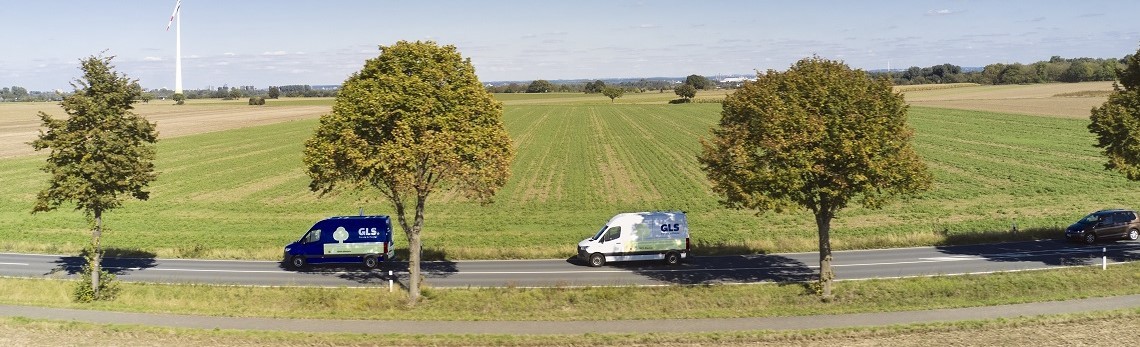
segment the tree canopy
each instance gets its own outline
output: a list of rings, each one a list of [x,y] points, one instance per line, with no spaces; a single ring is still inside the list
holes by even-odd
[[[674,90],[675,94],[682,98],[686,101],[688,101],[695,97],[696,93],[697,93],[697,89],[691,85],[687,84],[682,84],[675,87]]]
[[[546,93],[551,92],[555,89],[552,83],[546,80],[540,80],[542,79],[533,81],[529,84],[526,90],[527,93]]]
[[[615,87],[604,87],[603,92],[602,90],[603,95],[610,98],[612,103],[614,103],[614,100],[624,95],[625,91],[623,88]]]
[[[92,270],[92,290],[96,298],[100,297],[100,245],[103,212],[119,207],[127,197],[146,201],[150,194],[145,189],[156,176],[153,163],[157,138],[155,124],[132,112],[134,102],[142,96],[137,82],[115,72],[111,63],[112,57],[92,57],[80,61],[84,76],[72,84],[76,91],[62,100],[62,107],[69,116],[65,119],[57,119],[44,112],[38,112],[45,130],[31,144],[35,150],[51,150],[42,170],[50,174],[48,187],[38,193],[33,213],[50,211],[66,203],[76,203],[75,208],[94,218],[95,224],[92,233],[93,260],[90,265]]]
[[[697,89],[702,90],[708,89],[714,86],[712,82],[708,78],[698,75],[694,74],[686,77],[684,84],[689,85]]]
[[[1137,53],[1127,57],[1124,69],[1119,72],[1119,83],[1104,104],[1091,110],[1089,129],[1097,138],[1096,147],[1102,148],[1102,152],[1108,159],[1104,169],[1120,171],[1130,180],[1140,180],[1140,48]]]
[[[394,205],[398,222],[408,238],[411,276],[409,283],[410,304],[417,302],[420,294],[421,231],[428,197],[434,191],[456,189],[469,198],[488,204],[509,177],[514,148],[502,122],[502,107],[478,80],[469,58],[463,58],[453,45],[441,46],[431,41],[400,41],[391,46],[381,46],[379,57],[367,60],[363,68],[349,77],[336,97],[331,113],[323,115],[314,134],[305,144],[303,159],[314,191],[329,192],[342,187],[353,189],[375,188]],[[414,209],[410,223],[407,217],[409,207]]]
[[[714,129],[712,140],[701,140],[703,149],[698,159],[713,185],[713,190],[724,198],[721,203],[731,207],[753,209],[760,211],[780,211],[796,207],[809,209],[815,216],[819,238],[821,292],[826,297],[830,296],[833,273],[831,269],[830,222],[840,210],[855,201],[869,208],[878,208],[894,197],[927,189],[931,181],[930,173],[911,145],[913,131],[906,123],[906,105],[901,94],[892,92],[890,82],[884,79],[873,80],[861,70],[852,70],[841,62],[814,57],[800,60],[785,72],[769,71],[725,98],[719,126]]]

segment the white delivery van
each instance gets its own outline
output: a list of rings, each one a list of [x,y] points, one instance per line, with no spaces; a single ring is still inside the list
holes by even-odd
[[[578,246],[578,258],[595,267],[603,265],[607,262],[646,260],[663,260],[668,264],[673,265],[688,257],[690,248],[688,224],[684,212],[640,212],[636,213],[622,213],[613,217],[593,236],[580,242]]]

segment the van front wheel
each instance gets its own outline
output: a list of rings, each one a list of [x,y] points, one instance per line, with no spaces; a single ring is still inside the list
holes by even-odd
[[[295,269],[301,269],[306,265],[306,261],[304,257],[299,255],[291,258],[290,263],[291,266]]]
[[[605,263],[605,258],[602,254],[598,253],[593,253],[589,258],[589,265],[592,267],[599,267],[604,265]]]
[[[676,265],[680,263],[681,259],[680,255],[678,253],[674,252],[668,252],[670,253],[666,253],[664,260],[667,265]]]
[[[363,264],[365,268],[371,269],[375,269],[378,265],[378,260],[376,256],[369,255],[371,256],[365,256],[363,260]]]

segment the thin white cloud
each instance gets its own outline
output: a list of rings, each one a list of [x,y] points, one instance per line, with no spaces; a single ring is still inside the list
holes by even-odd
[[[285,55],[288,53],[284,51],[266,51],[268,52],[263,52],[262,55],[271,56],[280,56]]]
[[[237,54],[230,52],[226,52],[224,53],[223,54],[223,55],[228,56],[234,56]]]
[[[931,16],[939,16],[950,15],[959,13],[963,12],[961,10],[939,9],[937,10],[930,10],[926,12],[926,15]]]
[[[162,61],[164,60],[160,57],[159,57],[148,56],[143,58],[143,61]]]

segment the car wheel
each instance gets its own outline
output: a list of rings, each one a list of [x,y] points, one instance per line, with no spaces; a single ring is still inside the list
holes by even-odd
[[[681,259],[680,255],[678,253],[674,252],[670,252],[665,255],[664,261],[665,260],[666,265],[676,265],[680,263]]]
[[[378,265],[378,260],[376,256],[371,255],[369,256],[365,256],[363,260],[363,264],[365,268],[371,269],[375,269]]]
[[[1129,230],[1128,237],[1129,240],[1137,240],[1140,236],[1140,231],[1134,228]]]
[[[1096,243],[1097,237],[1095,234],[1090,232],[1086,232],[1084,239],[1085,243],[1090,244]]]
[[[304,257],[299,255],[291,258],[290,262],[291,266],[295,269],[301,269],[306,265],[306,261]]]
[[[602,254],[598,253],[595,253],[590,255],[589,260],[589,265],[592,267],[599,267],[604,265],[605,263],[605,258]]]

